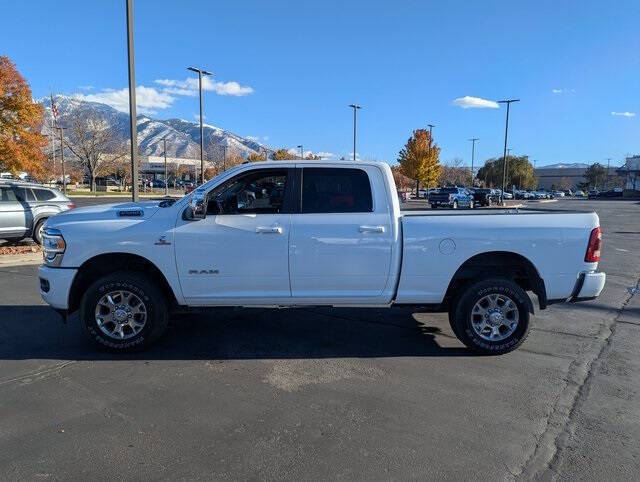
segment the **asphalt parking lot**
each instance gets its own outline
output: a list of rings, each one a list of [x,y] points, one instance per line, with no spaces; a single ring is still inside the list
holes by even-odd
[[[405,479],[548,479],[637,480],[640,464],[640,293],[632,295],[628,288],[638,288],[640,280],[640,202],[563,200],[545,205],[545,209],[596,209],[605,235],[601,267],[608,275],[606,288],[596,301],[554,306],[536,314],[530,338],[519,350],[501,357],[475,357],[452,335],[445,315],[424,313],[414,309],[297,309],[293,310],[227,309],[205,315],[182,316],[174,320],[167,337],[149,351],[132,356],[113,356],[89,345],[76,318],[63,325],[55,313],[40,300],[35,265],[0,267],[0,475],[3,480],[40,479]]]

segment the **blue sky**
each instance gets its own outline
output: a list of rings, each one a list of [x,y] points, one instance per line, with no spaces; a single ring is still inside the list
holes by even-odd
[[[480,137],[476,152],[479,161],[502,153],[505,108],[463,108],[453,101],[469,96],[492,101],[513,97],[522,99],[511,110],[509,145],[516,154],[527,154],[541,165],[559,162],[620,162],[627,153],[640,153],[640,3],[636,0],[610,2],[594,1],[391,1],[244,1],[240,2],[135,0],[136,81],[141,108],[159,118],[176,117],[193,120],[199,109],[188,65],[202,66],[216,73],[204,99],[206,121],[245,136],[253,136],[274,147],[304,145],[305,149],[348,156],[352,149],[352,114],[347,105],[354,102],[364,105],[358,116],[358,151],[361,158],[393,161],[413,129],[435,123],[434,136],[442,149],[441,161],[459,157],[470,163],[470,137]],[[85,95],[121,106],[127,81],[125,0],[66,1],[52,2],[39,1],[7,2],[1,8],[6,19],[0,32],[0,54],[9,55],[32,86],[35,98],[54,93]]]

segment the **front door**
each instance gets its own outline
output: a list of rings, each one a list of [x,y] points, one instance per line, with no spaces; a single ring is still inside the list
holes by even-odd
[[[194,305],[260,303],[259,299],[287,298],[291,296],[288,265],[288,245],[290,226],[290,194],[293,168],[248,170],[214,188],[208,195],[207,218],[199,220],[183,220],[180,215],[175,231],[176,260],[183,294],[187,302]]]

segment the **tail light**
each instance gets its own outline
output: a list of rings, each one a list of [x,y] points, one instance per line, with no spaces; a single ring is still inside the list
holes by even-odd
[[[69,209],[73,209],[77,206],[73,203],[69,203],[68,205],[67,203],[67,208]]]
[[[600,259],[602,243],[602,235],[600,227],[595,227],[591,232],[585,256],[585,262],[598,262]]]

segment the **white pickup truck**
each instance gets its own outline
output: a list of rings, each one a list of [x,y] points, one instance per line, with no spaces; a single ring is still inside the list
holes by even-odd
[[[467,347],[482,353],[504,354],[518,347],[527,336],[534,307],[528,291],[536,294],[540,310],[555,302],[589,300],[601,294],[606,274],[596,272],[602,244],[598,218],[595,213],[498,210],[400,212],[393,176],[388,164],[372,162],[282,162],[245,163],[221,174],[182,199],[97,206],[73,210],[48,219],[43,236],[44,262],[39,271],[41,297],[64,316],[77,311],[92,340],[114,351],[138,350],[155,342],[166,329],[171,312],[194,308],[230,306],[288,307],[313,305],[373,307],[415,305],[448,313],[453,332]]]

